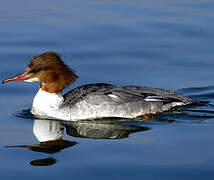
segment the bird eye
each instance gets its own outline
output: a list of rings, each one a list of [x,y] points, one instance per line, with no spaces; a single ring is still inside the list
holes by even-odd
[[[30,70],[31,71],[29,72],[34,74],[39,72],[41,70],[39,69],[34,69]]]
[[[27,65],[30,67],[34,66],[33,65],[33,63],[31,62]]]

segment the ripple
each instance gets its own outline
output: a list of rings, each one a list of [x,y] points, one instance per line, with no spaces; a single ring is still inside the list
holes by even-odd
[[[202,100],[207,102],[200,106],[190,106],[182,107],[176,110],[176,112],[167,112],[159,115],[158,118],[168,120],[174,120],[174,122],[178,123],[182,123],[201,124],[214,124],[214,100],[213,102],[214,96],[214,86],[207,86],[205,87],[194,87],[186,88],[178,90],[178,92],[186,96],[190,97],[194,99]]]
[[[31,107],[29,104],[25,104],[25,105],[20,106],[17,108],[13,114],[16,118],[17,117],[28,119],[37,119],[37,117],[31,113],[30,109],[31,110],[30,106]]]
[[[185,95],[189,95],[194,96],[192,95],[200,96],[205,94],[209,94],[210,91],[212,95],[213,93],[214,95],[214,86],[207,86],[203,87],[197,87],[183,88],[178,90],[177,92],[178,92]]]

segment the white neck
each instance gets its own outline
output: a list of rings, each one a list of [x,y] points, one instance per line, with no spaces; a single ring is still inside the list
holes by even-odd
[[[39,89],[39,90],[34,98],[31,111],[33,114],[42,117],[56,117],[56,113],[58,112],[59,107],[63,102],[64,99],[63,98],[62,94],[50,93],[45,91],[41,89]]]

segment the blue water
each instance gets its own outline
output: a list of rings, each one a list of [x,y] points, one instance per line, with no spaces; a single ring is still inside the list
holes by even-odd
[[[167,88],[197,99],[209,101],[207,105],[196,107],[187,107],[153,117],[150,121],[128,121],[119,119],[94,122],[73,123],[44,120],[34,120],[27,110],[30,106],[33,98],[39,87],[39,83],[13,82],[0,86],[0,175],[3,180],[18,179],[62,179],[187,179],[213,179],[214,151],[213,139],[214,135],[214,89],[213,74],[214,15],[213,10],[214,2],[210,0],[204,1],[200,0],[174,1],[165,0],[159,1],[142,1],[134,0],[112,1],[84,0],[80,1],[52,0],[40,1],[13,0],[0,2],[0,79],[4,79],[23,72],[27,62],[32,56],[48,51],[54,51],[60,53],[66,64],[74,68],[79,76],[79,80],[65,91],[86,83],[102,82],[123,85],[128,84]],[[37,133],[33,132],[33,128],[42,124],[47,124],[41,127],[59,127],[63,140],[54,144],[40,144]]]

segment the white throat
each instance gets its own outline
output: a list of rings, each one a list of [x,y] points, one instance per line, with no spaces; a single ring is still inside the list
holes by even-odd
[[[59,108],[59,107],[63,102],[64,99],[63,98],[62,94],[51,93],[44,91],[41,89],[39,89],[39,90],[34,98],[32,106],[31,113],[37,116],[44,117],[56,117],[56,113],[58,112]]]

